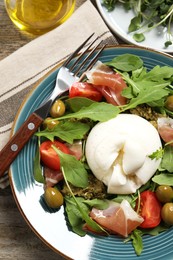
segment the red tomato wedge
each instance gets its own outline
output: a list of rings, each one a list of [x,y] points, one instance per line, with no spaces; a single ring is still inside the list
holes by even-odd
[[[93,85],[86,82],[76,82],[70,87],[69,92],[69,97],[71,98],[79,96],[79,97],[83,97],[88,98],[94,101],[98,101],[97,102],[101,101],[102,97],[102,96],[101,92],[96,89]]]
[[[48,140],[48,141],[43,142],[40,146],[40,150],[41,160],[44,164],[45,165],[51,169],[55,170],[59,170],[60,168],[60,160],[58,155],[54,149],[52,148],[52,144],[53,145],[63,152],[67,154],[70,154],[70,151],[68,147],[64,144],[58,141],[54,141],[54,142]]]
[[[145,191],[140,194],[140,210],[139,214],[143,217],[144,221],[141,223],[140,227],[145,228],[153,228],[159,225],[159,224],[161,220],[161,208],[162,208],[161,204],[158,200],[155,193],[149,190]],[[137,202],[137,208],[138,206],[138,200]]]
[[[91,83],[100,91],[107,101],[108,102],[113,104],[114,105],[124,105],[128,102],[126,98],[122,96],[122,90],[127,87],[126,83],[123,79],[119,73],[115,73],[112,69],[101,62],[100,61],[96,63],[96,64],[90,71],[86,73],[86,75],[90,83]]]

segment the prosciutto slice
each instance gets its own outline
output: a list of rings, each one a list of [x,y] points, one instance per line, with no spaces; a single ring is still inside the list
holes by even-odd
[[[172,146],[173,146],[173,123],[173,119],[168,117],[161,117],[163,118],[158,118],[157,122],[158,126],[158,131],[160,135],[164,142],[172,142],[172,143],[169,144]]]
[[[56,185],[58,183],[63,179],[63,175],[61,171],[51,169],[45,166],[44,169],[45,183],[45,187],[52,187]]]
[[[95,65],[90,71],[86,73],[86,75],[89,81],[90,84],[91,82],[94,86],[96,88],[100,91],[107,101],[108,102],[113,104],[114,105],[125,105],[127,101],[126,98],[121,95],[122,90],[127,87],[127,86],[120,74],[116,73],[109,67],[102,63],[103,62],[98,61]]]
[[[100,210],[95,208],[94,207],[90,213],[90,217],[94,220],[105,229],[109,232],[113,234],[118,234],[124,237],[126,237],[144,221],[144,219],[135,212],[132,208],[127,200],[122,200],[121,204],[113,202],[111,202],[109,207],[104,210]]]

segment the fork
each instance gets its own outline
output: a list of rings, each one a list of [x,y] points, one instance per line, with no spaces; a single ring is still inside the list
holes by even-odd
[[[86,48],[86,45],[94,34],[94,33],[88,37],[70,56],[64,63],[59,70],[56,80],[55,88],[50,96],[46,101],[42,103],[40,107],[33,112],[31,114],[16,132],[5,146],[0,152],[0,177],[4,175],[5,171],[6,171],[22,149],[34,134],[47,116],[49,112],[51,106],[56,98],[60,97],[63,93],[67,91],[72,84],[76,81],[82,80],[84,74],[81,75],[82,67],[83,69],[85,65],[85,71],[90,70],[97,60],[100,54],[106,45],[104,45],[95,53],[96,50],[102,42],[99,42],[95,47],[91,48],[98,38],[99,37],[95,38]],[[74,60],[74,57],[85,47],[84,51]]]

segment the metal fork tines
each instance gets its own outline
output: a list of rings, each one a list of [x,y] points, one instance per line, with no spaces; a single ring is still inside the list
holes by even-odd
[[[85,71],[89,70],[96,62],[100,54],[103,50],[107,44],[103,45],[100,49],[99,47],[102,43],[103,41],[96,42],[100,39],[97,37],[93,40],[90,42],[88,41],[92,38],[93,34],[92,33],[77,49],[65,62],[60,69],[58,75],[56,83],[57,87],[53,93],[52,95],[52,99],[56,98],[57,96],[62,94],[62,92],[68,91],[71,85],[76,81],[81,81],[85,75],[84,72]],[[76,60],[73,58],[77,56]],[[58,92],[56,92],[56,89],[58,89]],[[97,48],[99,48],[98,50],[96,51]]]
[[[94,43],[100,38],[98,37],[97,37],[90,43],[89,44],[80,54],[76,60],[75,59],[71,65],[71,62],[73,58],[74,57],[71,57],[67,60],[63,66],[66,67],[66,68],[71,74],[72,75],[76,77],[80,77],[82,73],[82,70],[84,67],[85,71],[89,70],[96,61],[100,54],[103,50],[105,48],[106,44],[104,45],[95,53],[96,49],[101,45],[103,41],[99,41],[94,47]],[[93,34],[87,39],[88,41],[93,35]],[[85,42],[84,46],[86,44]],[[89,48],[93,47],[92,48],[92,49]]]

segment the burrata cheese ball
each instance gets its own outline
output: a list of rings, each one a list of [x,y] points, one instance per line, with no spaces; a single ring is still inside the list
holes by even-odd
[[[150,122],[139,116],[131,114],[119,114],[118,116],[110,120],[96,124],[92,129],[87,139],[86,146],[86,156],[88,164],[95,177],[104,183],[107,187],[107,192],[111,194],[131,194],[136,192],[136,190],[146,183],[155,173],[159,166],[161,159],[151,159],[150,156],[159,149],[162,148],[161,140],[157,130]]]

